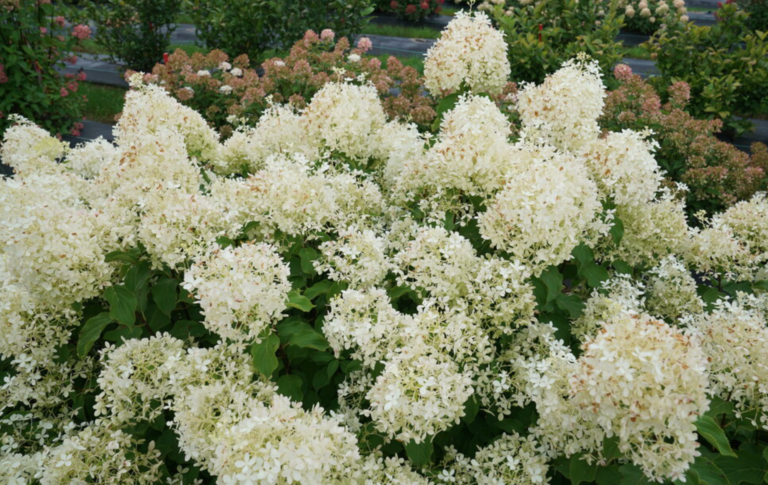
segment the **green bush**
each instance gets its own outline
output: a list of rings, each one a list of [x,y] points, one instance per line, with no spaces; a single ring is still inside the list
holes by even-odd
[[[444,0],[377,0],[376,5],[378,10],[395,13],[399,17],[414,22],[418,22],[430,15],[434,13],[440,13]]]
[[[747,27],[752,30],[765,32],[768,31],[768,0],[736,0],[737,7],[750,15],[744,21]],[[725,3],[734,3],[732,0]]]
[[[95,40],[109,53],[113,60],[123,63],[126,67],[137,70],[148,71],[159,61],[170,43],[170,38],[174,28],[175,15],[179,10],[182,0],[112,0],[99,4],[91,4],[87,10],[89,17],[97,23],[97,29]]]
[[[318,31],[330,29],[340,36],[349,36],[358,32],[366,16],[373,11],[370,0],[310,0],[298,2],[287,0],[185,0],[186,7],[196,26],[198,37],[208,47],[222,50],[233,57],[242,54],[257,55],[270,48],[286,48],[301,38],[308,29]]]
[[[750,122],[736,119],[735,115],[753,115],[757,113],[768,113],[768,99],[765,95],[768,89],[768,33],[751,32],[744,22],[748,15],[738,10],[734,4],[722,6],[719,12],[719,22],[711,27],[700,27],[688,24],[680,28],[663,30],[656,33],[646,45],[661,72],[661,77],[656,81],[657,85],[671,85],[678,81],[684,81],[691,86],[691,104],[688,109],[694,116],[722,119],[727,127],[738,132],[748,128]]]
[[[567,60],[573,58],[578,52],[585,52],[598,62],[605,73],[623,58],[621,44],[614,40],[623,22],[623,17],[617,13],[615,3],[607,6],[600,0],[546,0],[533,5],[504,10],[501,6],[494,9],[494,17],[500,27],[505,33],[511,67],[511,81],[523,81],[540,82],[549,74],[557,70]]]
[[[73,46],[90,35],[90,29],[84,25],[67,26],[65,18],[55,14],[62,13],[49,3],[28,2],[0,3],[0,134],[4,133],[12,122],[10,115],[17,114],[27,118],[54,134],[61,135],[74,132],[83,127],[80,123],[84,101],[83,96],[77,95],[78,81],[84,80],[85,76],[62,76],[57,69],[63,67],[66,61],[75,62],[77,58],[70,56]]]

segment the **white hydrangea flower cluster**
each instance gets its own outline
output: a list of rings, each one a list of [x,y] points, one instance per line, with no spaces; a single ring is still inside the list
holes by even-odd
[[[754,425],[768,430],[768,332],[765,315],[756,308],[760,306],[754,296],[742,295],[739,299],[731,301],[719,300],[711,314],[702,313],[688,316],[681,322],[700,344],[709,360],[708,372],[712,395],[734,403],[738,415],[749,414]]]
[[[536,442],[533,436],[522,437],[516,433],[503,435],[498,439],[486,447],[479,449],[475,456],[471,459],[459,453],[449,453],[453,461],[438,477],[439,482],[463,485],[495,485],[499,484],[518,485],[549,484],[547,473],[549,468],[547,464],[550,453],[545,447]]]
[[[454,108],[444,115],[436,142],[423,157],[412,157],[406,160],[403,172],[398,179],[401,191],[427,187],[436,192],[440,192],[455,189],[471,195],[488,195],[501,188],[504,176],[512,163],[512,154],[511,147],[507,140],[510,135],[510,126],[505,116],[491,100],[483,96],[462,95]]]
[[[445,93],[456,92],[465,89],[477,94],[485,92],[494,94],[500,92],[506,84],[511,71],[503,33],[492,27],[490,18],[483,12],[468,13],[460,10],[442,32],[440,37],[427,53],[424,66],[425,86],[433,96],[439,96]]]
[[[205,317],[203,323],[208,329],[226,339],[237,341],[246,339],[252,341],[279,319],[286,308],[287,296],[292,287],[288,279],[290,268],[284,262],[274,246],[262,243],[223,248],[215,246],[205,255],[197,259],[185,274],[183,287],[194,294],[195,300],[201,304]]]
[[[119,145],[128,145],[136,138],[170,129],[182,135],[190,157],[194,157],[203,162],[211,161],[216,158],[220,146],[218,134],[208,124],[201,114],[171,98],[162,86],[153,84],[144,85],[140,76],[134,76],[130,82],[132,89],[126,95],[126,101],[119,122],[114,131],[115,142]]]
[[[150,485],[158,483],[162,476],[161,468],[163,464],[162,455],[153,442],[149,443],[146,452],[139,452],[141,440],[137,440],[114,424],[106,421],[98,421],[67,438],[50,452],[50,456],[46,457],[49,465],[45,467],[39,478],[41,485],[57,485],[65,483],[87,483],[88,479],[96,483],[107,483],[117,480],[122,484],[131,485]]]
[[[647,315],[625,313],[603,324],[595,337],[587,337],[581,356],[574,360],[560,345],[554,345],[550,354],[537,357],[520,366],[525,372],[526,386],[540,416],[536,432],[545,442],[569,455],[583,451],[599,457],[604,439],[617,436],[619,449],[652,480],[680,479],[698,454],[695,422],[709,407],[706,357],[699,346],[676,329]]]
[[[466,313],[495,334],[510,333],[514,328],[529,323],[533,317],[535,302],[532,286],[526,281],[530,274],[526,267],[518,262],[511,262],[496,258],[487,259],[479,257],[469,241],[457,233],[450,233],[444,228],[419,228],[415,236],[402,251],[395,256],[395,261],[399,268],[398,284],[414,288],[425,296],[431,296],[442,306],[464,309]]]
[[[625,313],[638,314],[642,313],[645,309],[644,287],[641,283],[633,281],[628,275],[616,274],[612,278],[604,282],[599,290],[594,290],[587,301],[581,316],[572,323],[572,335],[581,340],[588,336],[594,337],[600,327]]]
[[[562,68],[547,78],[541,85],[524,84],[518,93],[517,105],[523,129],[528,137],[534,140],[544,140],[561,149],[576,151],[589,148],[597,139],[600,131],[597,121],[602,112],[606,93],[601,79],[602,74],[596,62],[588,62],[586,56],[582,54],[577,58],[566,62]]]
[[[350,227],[366,228],[377,222],[383,215],[384,201],[379,186],[363,175],[356,172],[337,170],[324,164],[316,168],[310,160],[300,155],[289,156],[277,155],[267,160],[264,168],[254,173],[248,179],[222,179],[214,181],[211,186],[211,197],[223,213],[223,220],[239,228],[248,223],[257,223],[256,234],[269,240],[277,230],[291,236],[313,237],[313,233],[330,230],[345,230]]]
[[[766,238],[768,234],[768,203],[765,193],[757,193],[751,200],[739,202],[721,214],[716,214],[705,227],[694,234],[688,256],[689,262],[700,270],[709,272],[715,275],[723,275],[742,280],[752,279],[755,275],[755,271],[762,267],[768,259],[768,245]]]
[[[372,230],[368,229],[361,231],[355,228],[340,230],[338,239],[325,242],[320,245],[321,257],[313,263],[316,270],[321,273],[327,273],[330,279],[336,281],[347,281],[353,288],[374,286],[381,282],[394,267],[386,254],[386,241]]]
[[[308,137],[331,152],[340,152],[354,159],[370,158],[377,136],[377,132],[382,129],[386,122],[386,115],[375,88],[372,84],[358,85],[347,83],[329,83],[316,93],[302,115],[301,123]]]
[[[27,119],[17,115],[12,115],[11,119],[14,124],[7,129],[3,137],[3,142],[0,146],[0,157],[6,165],[12,167],[18,176],[51,174],[60,172],[60,168],[56,165],[55,161],[61,158],[67,153],[69,148],[67,144],[55,138],[43,129],[38,127]]]
[[[659,197],[649,203],[636,205],[618,205],[615,215],[622,221],[624,230],[621,242],[618,246],[606,240],[601,245],[600,249],[604,257],[621,260],[631,265],[645,264],[653,267],[670,255],[687,255],[691,244],[691,229],[688,225],[685,213],[685,202],[679,193],[686,188],[678,186],[678,191],[673,191],[667,188],[661,188]]]
[[[496,248],[507,253],[514,259],[527,262],[536,274],[549,265],[555,265],[569,259],[572,250],[582,241],[589,240],[590,236],[606,232],[611,227],[603,225],[598,216],[602,208],[595,183],[589,178],[581,161],[574,156],[546,145],[520,148],[517,154],[519,164],[507,173],[505,184],[490,203],[486,212],[478,216],[481,235]]]
[[[646,307],[651,314],[673,321],[684,315],[693,315],[701,313],[704,309],[704,303],[698,294],[696,282],[685,264],[673,255],[661,261],[658,266],[649,270],[649,278],[646,286],[648,293]]]
[[[633,206],[647,203],[654,199],[662,179],[662,174],[653,154],[658,145],[656,141],[647,139],[650,133],[641,134],[628,129],[618,133],[612,132],[597,141],[586,156],[587,162],[593,176],[603,196],[612,198],[616,204]]]

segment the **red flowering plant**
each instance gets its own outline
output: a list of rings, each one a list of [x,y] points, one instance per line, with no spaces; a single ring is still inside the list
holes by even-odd
[[[252,68],[248,56],[243,55],[231,60],[223,51],[215,50],[207,54],[196,53],[190,57],[179,49],[168,57],[167,63],[156,65],[151,74],[145,75],[145,81],[162,85],[180,101],[202,113],[211,124],[228,137],[238,125],[253,125],[271,103],[289,103],[298,109],[304,108],[318,90],[328,82],[344,80],[357,83],[372,83],[376,88],[390,117],[406,119],[424,128],[428,127],[436,116],[433,99],[421,95],[422,78],[414,68],[405,66],[392,56],[384,69],[380,59],[364,55],[372,46],[370,39],[360,38],[353,49],[346,37],[336,40],[333,31],[326,29],[319,34],[310,30],[292,48],[287,58],[270,58],[262,64],[263,76]]]
[[[419,22],[431,14],[440,14],[444,0],[379,0],[378,5],[379,9],[383,11],[393,12],[399,17],[415,22]]]
[[[91,36],[91,29],[85,25],[71,25],[64,16],[56,15],[56,10],[49,0],[22,1],[18,0],[0,0],[0,101],[0,136],[13,122],[9,115],[19,115],[31,120],[43,128],[59,136],[70,133],[78,135],[83,126],[80,122],[85,101],[84,96],[77,94],[79,81],[85,80],[85,73],[62,76],[58,70],[67,62],[74,63],[77,59],[71,53],[74,46]]]
[[[765,178],[768,167],[768,150],[763,143],[753,143],[751,156],[729,143],[720,140],[715,136],[722,129],[723,121],[696,119],[684,110],[690,102],[690,87],[684,82],[677,82],[668,88],[666,94],[667,102],[663,103],[655,89],[626,65],[617,65],[613,74],[620,84],[616,90],[609,92],[601,122],[603,128],[611,131],[650,128],[654,131],[654,139],[660,144],[655,158],[665,171],[669,180],[686,184],[689,188],[687,205],[691,215],[703,209],[710,214],[723,209],[739,201],[751,198],[754,193],[765,189]]]

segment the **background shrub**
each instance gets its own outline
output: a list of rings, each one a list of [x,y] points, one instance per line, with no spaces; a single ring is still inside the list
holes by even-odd
[[[210,124],[220,130],[227,137],[238,124],[254,125],[270,103],[289,103],[298,109],[304,108],[318,90],[328,82],[343,79],[353,82],[362,74],[366,82],[371,81],[375,86],[390,118],[400,117],[414,122],[425,129],[435,119],[434,100],[421,94],[422,78],[414,68],[402,65],[396,58],[390,56],[385,69],[378,58],[364,56],[365,51],[370,48],[370,40],[361,38],[356,48],[351,48],[348,38],[342,37],[337,42],[328,30],[323,37],[309,30],[304,39],[296,43],[286,58],[270,58],[262,64],[265,73],[260,77],[252,67],[248,56],[242,55],[232,60],[222,51],[213,51],[206,55],[197,53],[190,57],[180,49],[169,56],[168,63],[156,65],[147,81],[161,84],[178,100],[203,114]]]
[[[750,15],[744,21],[745,25],[752,30],[765,32],[768,31],[768,1],[764,0],[726,0],[726,4],[736,3],[739,9]]]
[[[669,86],[678,81],[685,81],[691,87],[691,102],[687,110],[697,117],[718,118],[724,121],[726,127],[732,130],[741,131],[749,127],[749,121],[734,119],[735,115],[751,115],[759,113],[768,113],[768,99],[765,95],[768,85],[768,33],[751,32],[744,23],[747,14],[737,10],[736,5],[725,5],[719,11],[719,22],[711,27],[700,27],[688,24],[680,28],[672,28],[657,32],[646,45],[661,72],[657,85]]]
[[[400,18],[415,22],[420,21],[432,14],[437,14],[441,12],[444,0],[378,0],[377,4],[377,8],[382,11],[395,13]]]
[[[585,52],[599,63],[604,72],[610,70],[622,57],[621,44],[615,41],[623,20],[614,6],[606,6],[601,0],[553,0],[506,10],[501,7],[495,7],[494,16],[508,43],[508,50],[511,67],[511,81],[522,81],[541,82],[545,76],[557,70],[566,60],[570,59],[580,52]]]
[[[181,0],[111,0],[100,4],[91,4],[87,11],[89,16],[97,25],[95,40],[106,50],[115,61],[122,63],[127,67],[138,70],[149,71],[161,58],[170,43],[170,38],[175,26],[175,18],[181,5]]]
[[[638,75],[632,73],[627,65],[619,65],[614,74],[621,84],[616,90],[609,92],[600,122],[604,129],[619,131],[626,129],[641,130],[647,127],[653,129],[653,138],[660,144],[655,157],[671,182],[684,182],[689,187],[687,209],[691,216],[701,210],[711,213],[724,209],[740,200],[750,199],[758,190],[765,190],[765,176],[768,169],[768,159],[765,145],[758,143],[753,144],[751,156],[739,150],[731,144],[721,141],[715,136],[722,128],[722,121],[696,119],[685,111],[690,101],[690,89],[686,83],[680,81],[669,88],[667,102],[662,104],[661,98],[653,87]]]
[[[73,26],[68,24],[63,16],[56,16],[61,12],[49,3],[25,1],[13,3],[0,3],[0,107],[0,134],[4,133],[10,122],[9,115],[14,114],[22,115],[55,134],[60,135],[77,132],[83,126],[79,123],[84,103],[83,97],[77,94],[78,82],[85,79],[85,74],[62,76],[57,69],[67,61],[74,63],[77,58],[70,55],[73,46],[90,36],[90,28],[82,25]]]
[[[270,48],[283,48],[302,38],[305,31],[331,29],[341,36],[348,36],[358,32],[366,16],[372,12],[371,0],[310,0],[298,2],[289,0],[185,0],[186,8],[197,28],[198,37],[206,47],[222,50],[232,57],[242,54],[257,55]]]

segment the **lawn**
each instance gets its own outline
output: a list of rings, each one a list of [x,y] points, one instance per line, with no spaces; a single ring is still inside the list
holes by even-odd
[[[397,37],[438,39],[441,33],[439,30],[427,27],[411,27],[395,26],[372,24],[367,24],[362,27],[362,34],[379,35]]]
[[[121,88],[94,84],[85,82],[79,84],[78,94],[85,95],[88,99],[84,114],[86,119],[103,123],[114,124],[116,115],[122,112],[124,104],[124,98],[126,90]]]

